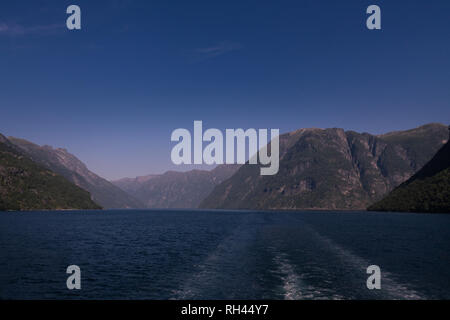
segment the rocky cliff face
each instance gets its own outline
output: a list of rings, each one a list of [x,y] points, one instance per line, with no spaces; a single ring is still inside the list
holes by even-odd
[[[86,191],[76,186],[60,175],[50,170],[46,167],[35,163],[11,143],[4,136],[0,135],[0,210],[31,210],[54,209],[98,209],[102,208],[92,201],[90,194]]]
[[[426,165],[409,179],[396,188],[384,198],[380,201],[370,206],[367,210],[378,211],[390,211],[436,213],[450,213],[450,142],[447,142]]]
[[[447,127],[440,124],[431,124],[411,130],[396,132],[378,136],[339,129],[303,129],[280,136],[280,170],[276,176],[260,176],[258,165],[244,165],[229,179],[218,185],[209,196],[201,202],[200,208],[257,209],[364,209],[370,204],[378,200],[421,168],[447,140]]]
[[[202,170],[194,170],[186,172],[181,172],[169,171],[160,175],[153,175],[134,178],[127,178],[112,182],[120,187],[125,191],[137,197],[148,208],[197,208],[200,203],[213,189],[217,185],[234,174],[239,167],[238,165],[221,165],[210,171]]]
[[[141,208],[145,206],[142,203],[116,186],[92,172],[77,158],[66,150],[61,148],[55,149],[49,146],[40,146],[25,140],[11,137],[8,139],[34,161],[63,176],[70,181],[81,188],[90,192],[93,200],[105,208]]]

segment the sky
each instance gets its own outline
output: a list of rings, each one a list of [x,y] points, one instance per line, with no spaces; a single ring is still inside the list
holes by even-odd
[[[177,167],[170,161],[170,152],[175,143],[170,141],[171,132],[177,128],[193,129],[193,120],[202,120],[204,128],[277,128],[282,133],[306,127],[336,127],[375,134],[412,128],[430,122],[450,123],[450,0],[341,1],[309,0],[282,1],[243,0],[211,1],[76,0],[66,1],[17,0],[0,2],[0,133],[26,139],[39,144],[65,148],[85,163],[89,169],[107,179],[114,179],[159,173],[169,170],[188,170],[190,166]],[[66,8],[74,3],[81,8],[81,30],[68,30]],[[381,30],[368,30],[366,8],[374,3],[381,8]]]

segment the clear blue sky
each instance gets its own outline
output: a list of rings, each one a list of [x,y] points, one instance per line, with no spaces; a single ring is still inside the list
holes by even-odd
[[[176,168],[170,161],[170,133],[178,127],[192,129],[194,120],[202,120],[206,128],[279,128],[282,133],[303,127],[336,127],[374,133],[410,128],[429,122],[450,123],[450,1],[350,0],[240,1],[168,1],[88,1],[84,0],[26,1],[19,0],[0,2],[0,133],[20,137],[39,143],[66,148],[87,164],[90,169],[108,179],[157,173]],[[69,4],[78,4],[82,11],[82,31],[70,31],[65,28],[66,9]],[[370,31],[365,27],[366,9],[369,4],[378,4],[382,11],[382,31]]]

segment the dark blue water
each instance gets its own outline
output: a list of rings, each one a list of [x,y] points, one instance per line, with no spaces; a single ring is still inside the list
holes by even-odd
[[[0,299],[292,299],[450,299],[450,215],[350,212],[272,212],[224,211],[136,211],[125,211],[0,213]],[[66,267],[73,264],[81,268],[81,290],[68,290],[66,286]],[[366,268],[373,263],[381,268],[381,290],[368,290]]]

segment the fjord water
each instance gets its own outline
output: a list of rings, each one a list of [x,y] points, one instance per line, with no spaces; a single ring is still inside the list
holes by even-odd
[[[5,299],[450,299],[450,215],[434,215],[399,213],[340,212],[266,212],[244,211],[109,210],[104,211],[28,212],[0,212],[0,298]],[[74,264],[81,268],[81,290],[68,290],[66,286],[66,267]],[[382,271],[381,290],[368,290],[366,268],[373,264],[378,265]]]

